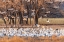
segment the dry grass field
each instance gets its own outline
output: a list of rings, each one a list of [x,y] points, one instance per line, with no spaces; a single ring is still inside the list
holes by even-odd
[[[39,18],[38,21],[39,24],[64,24],[64,18],[43,18]],[[33,25],[34,21],[32,18],[32,23]],[[51,22],[49,23],[47,21],[47,19]],[[29,20],[29,22],[30,22],[30,21]]]
[[[64,18],[40,18],[38,19],[38,24],[60,24],[61,25],[61,24],[64,24]],[[2,19],[0,19],[0,26],[1,24],[4,24],[4,21]],[[33,18],[31,19],[31,24],[34,24],[34,19]],[[28,19],[28,24],[30,24],[30,19]],[[49,22],[46,21],[49,20]],[[18,20],[17,23],[18,23]],[[7,21],[8,22],[8,21]],[[50,22],[50,23],[49,23]]]
[[[64,24],[64,18],[44,18],[43,19],[39,19],[39,24]],[[47,19],[51,22],[50,23],[46,22],[47,20]]]
[[[20,37],[14,36],[16,37],[7,38],[9,37],[0,38],[0,42],[64,42],[64,37],[59,37],[53,36],[49,38],[50,37]]]

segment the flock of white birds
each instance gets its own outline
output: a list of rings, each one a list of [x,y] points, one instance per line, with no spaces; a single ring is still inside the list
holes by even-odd
[[[0,37],[8,36],[9,37],[17,36],[24,37],[22,36],[27,37],[37,37],[46,36],[51,37],[52,35],[56,35],[57,37],[62,36],[64,36],[64,29],[56,29],[48,28],[50,29],[42,28],[18,28],[20,29],[15,28],[11,28],[5,29],[7,28],[4,28],[0,29]]]

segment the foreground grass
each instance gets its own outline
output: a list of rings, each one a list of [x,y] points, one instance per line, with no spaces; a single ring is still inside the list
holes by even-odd
[[[14,36],[16,37],[7,38],[9,37],[0,38],[0,42],[64,42],[64,37],[63,36],[59,37],[53,36],[49,38],[50,37],[20,37]]]

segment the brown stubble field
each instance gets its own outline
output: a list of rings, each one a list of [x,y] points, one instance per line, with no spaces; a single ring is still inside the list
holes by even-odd
[[[63,36],[59,37],[54,36],[50,37],[19,37],[15,36],[13,37],[7,38],[9,37],[0,38],[0,42],[64,42],[64,37]]]

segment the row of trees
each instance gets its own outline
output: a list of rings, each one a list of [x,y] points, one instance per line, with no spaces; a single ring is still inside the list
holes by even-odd
[[[32,16],[33,17],[35,21],[35,24],[38,24],[38,19],[39,17],[50,18],[58,18],[63,17],[63,16],[60,10],[60,4],[62,3],[58,2],[54,2],[54,0],[7,0],[9,1],[1,2],[0,3],[1,3],[0,6],[0,10],[3,10],[1,11],[6,10],[10,8],[14,8],[16,10],[20,10],[22,14],[20,21],[24,21],[23,20],[24,13],[26,17],[27,16],[28,16],[27,21],[28,24],[28,18],[30,18],[30,21],[31,21]],[[26,11],[28,12],[25,12]],[[19,14],[20,14],[20,13],[19,12]],[[26,15],[26,14],[27,14],[27,15]],[[30,22],[30,23],[31,23],[31,22]]]

